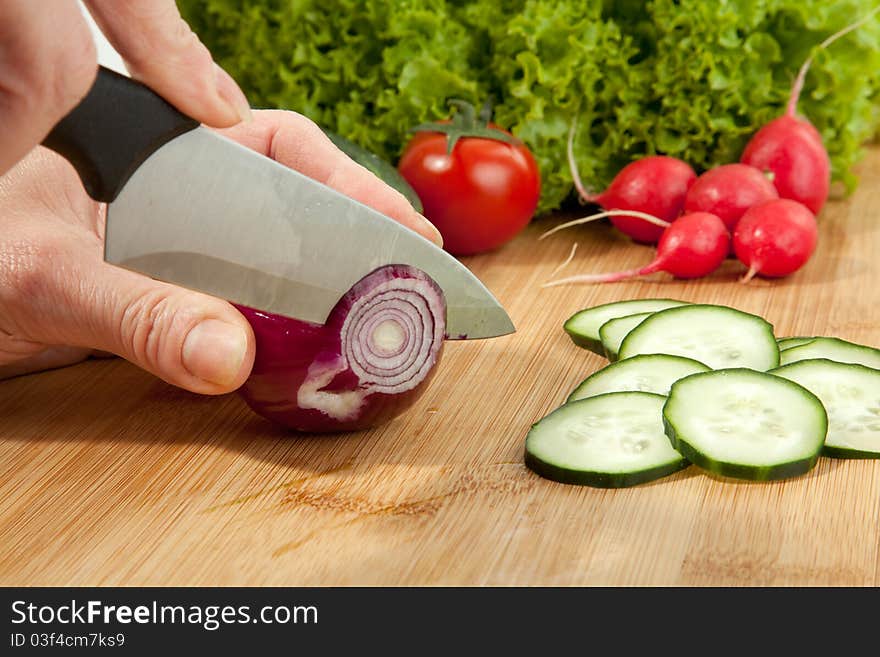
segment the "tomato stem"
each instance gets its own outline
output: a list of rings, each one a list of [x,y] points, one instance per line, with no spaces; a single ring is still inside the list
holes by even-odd
[[[513,145],[519,144],[519,140],[506,132],[497,128],[488,126],[492,116],[492,109],[490,100],[486,102],[478,115],[472,103],[460,99],[448,99],[447,104],[457,110],[448,122],[438,122],[424,123],[412,128],[409,132],[433,132],[447,135],[447,154],[451,154],[459,139],[467,137],[476,137],[498,141]]]
[[[493,109],[492,100],[489,98],[487,98],[482,107],[478,116],[481,125],[487,126],[491,120],[493,115]]]

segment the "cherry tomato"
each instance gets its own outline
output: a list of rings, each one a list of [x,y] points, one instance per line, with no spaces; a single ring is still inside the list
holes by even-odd
[[[456,138],[451,153],[447,153],[450,134],[444,132],[424,131],[417,132],[406,147],[398,165],[399,171],[420,197],[424,208],[424,214],[438,229],[443,237],[445,249],[455,255],[470,255],[492,250],[511,240],[527,225],[534,214],[540,194],[540,177],[535,159],[526,146],[493,124],[489,123],[480,127],[481,136],[468,136],[467,131]],[[488,136],[492,131],[513,143]],[[450,122],[434,124],[441,129]]]

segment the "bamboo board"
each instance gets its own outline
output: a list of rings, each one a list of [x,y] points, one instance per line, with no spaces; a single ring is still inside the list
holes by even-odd
[[[605,361],[574,346],[560,328],[565,318],[582,307],[619,299],[653,296],[726,304],[767,317],[779,335],[824,334],[879,345],[880,151],[874,149],[860,167],[863,182],[855,196],[831,203],[821,214],[820,248],[805,269],[786,280],[739,285],[735,262],[700,282],[678,282],[662,277],[603,286],[539,289],[577,240],[579,252],[564,272],[613,270],[647,263],[652,251],[631,244],[600,224],[537,241],[537,236],[560,218],[540,219],[504,250],[465,260],[507,308],[519,331],[495,340],[449,343],[439,372],[420,401],[402,417],[374,431],[338,436],[291,436],[252,414],[237,396],[200,397],[170,387],[120,360],[100,361],[0,382],[0,585],[844,585],[880,586],[880,462],[823,459],[809,475],[781,482],[757,484],[711,478],[693,467],[658,482],[624,490],[602,490],[556,484],[533,475],[522,464],[523,439],[531,424],[563,401],[573,386]]]

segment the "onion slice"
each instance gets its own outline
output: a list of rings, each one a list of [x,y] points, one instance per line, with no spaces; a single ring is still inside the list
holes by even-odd
[[[240,392],[255,412],[293,429],[312,432],[354,430],[374,426],[395,416],[411,404],[430,377],[440,357],[445,335],[445,299],[438,285],[420,269],[404,265],[391,265],[377,269],[357,283],[337,303],[323,326],[239,307],[254,328],[258,340],[254,370]]]

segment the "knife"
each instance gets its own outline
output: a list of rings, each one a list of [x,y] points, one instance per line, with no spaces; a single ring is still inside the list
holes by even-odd
[[[447,305],[447,333],[450,338],[489,338],[516,330],[506,312],[484,284],[463,264],[424,237],[379,212],[265,156],[220,135],[183,114],[144,85],[101,66],[90,92],[49,134],[42,144],[62,155],[73,165],[90,197],[108,204],[104,259],[111,264],[264,311],[323,324],[335,304],[361,277],[386,264],[406,264],[419,268],[433,278],[444,292]]]

